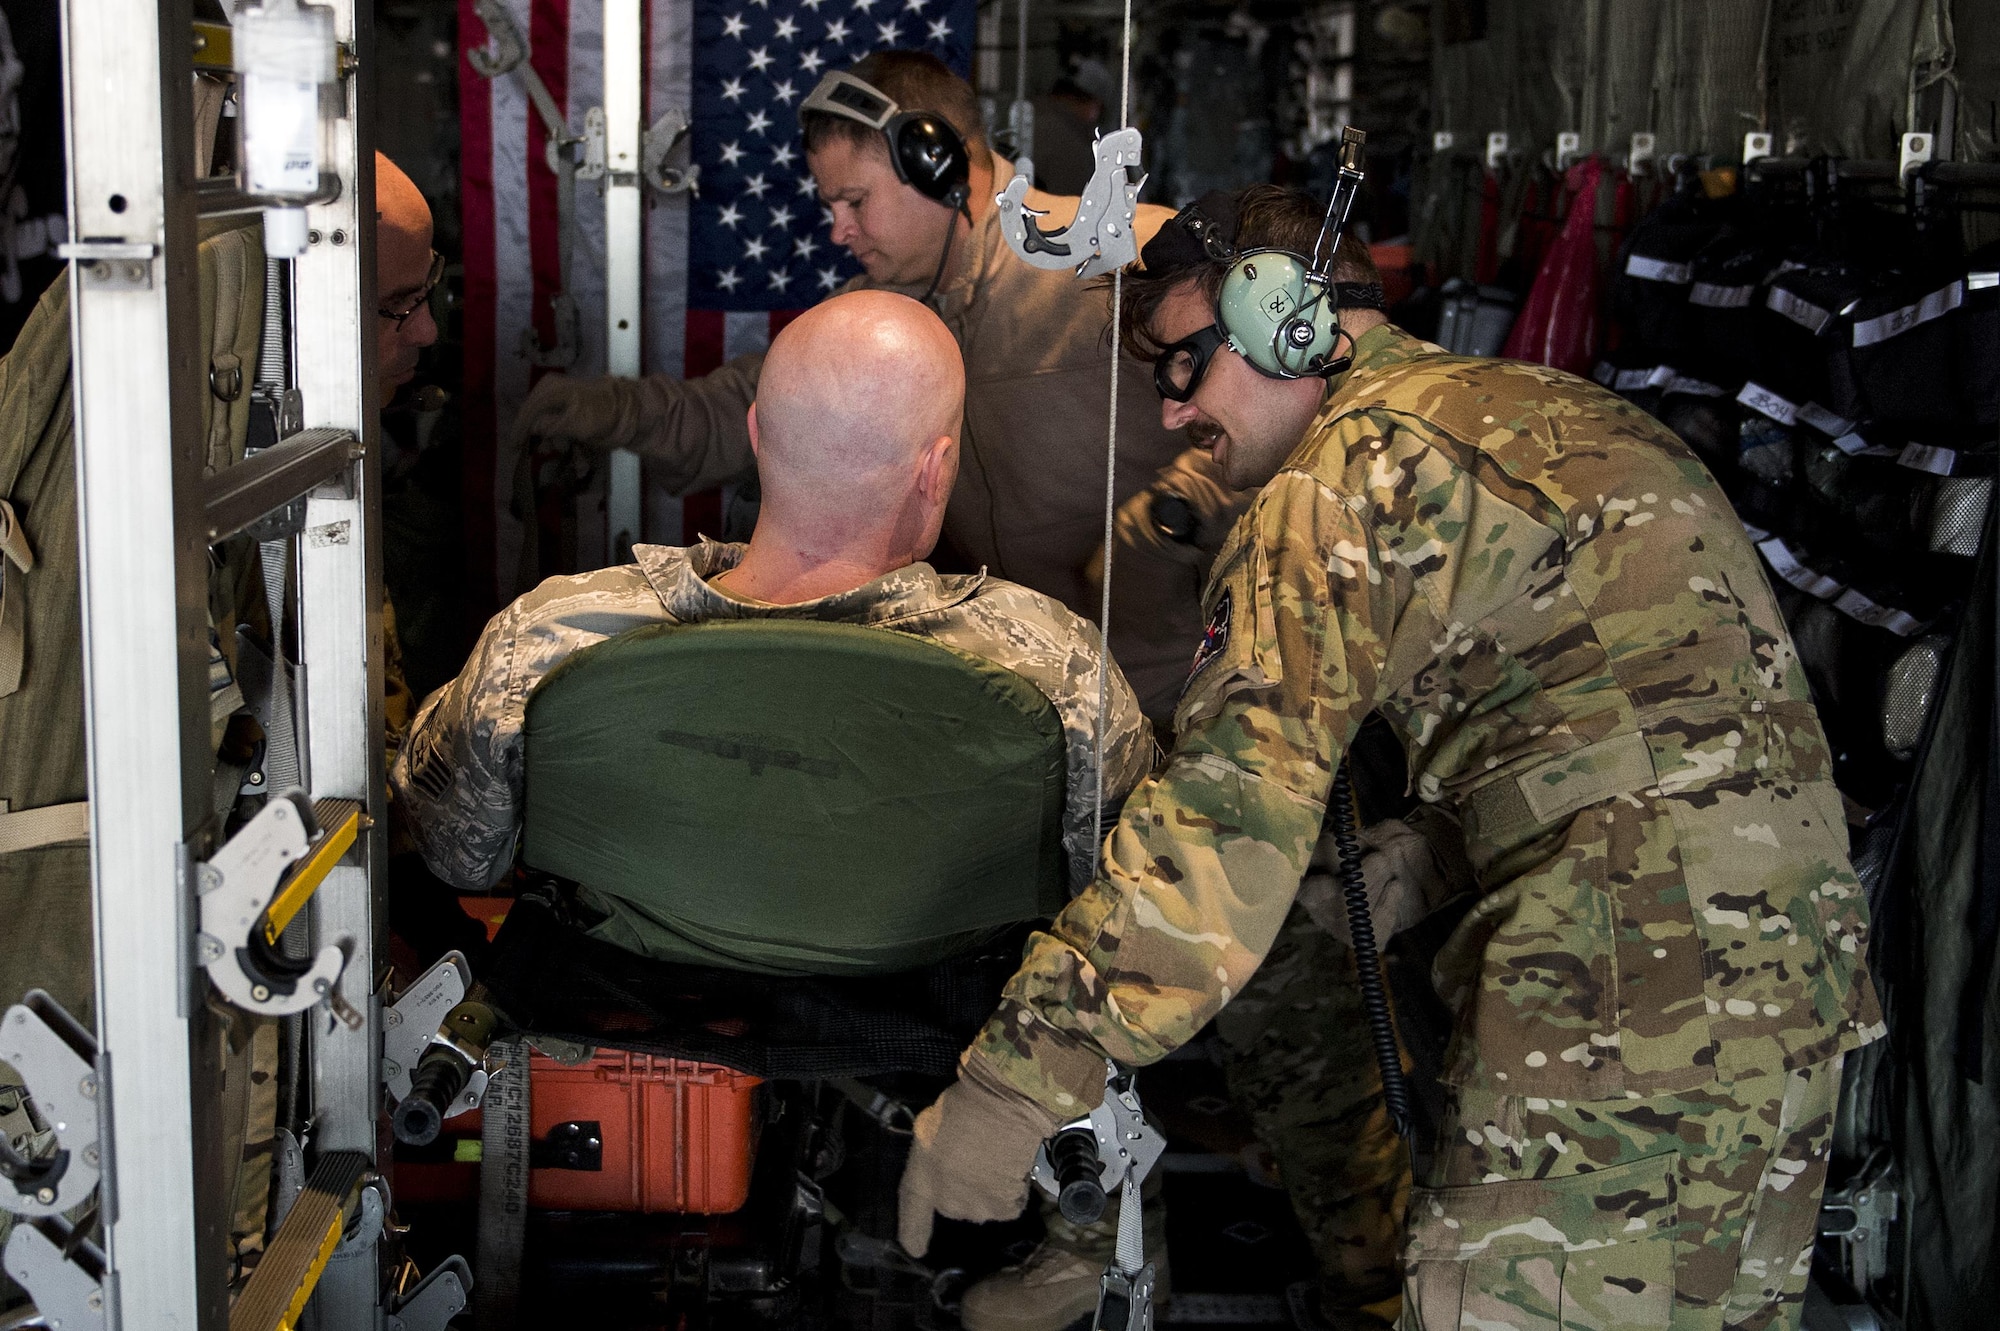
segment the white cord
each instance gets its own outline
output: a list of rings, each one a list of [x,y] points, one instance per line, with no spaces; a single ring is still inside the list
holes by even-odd
[[[1108,682],[1110,665],[1109,633],[1115,528],[1117,440],[1119,405],[1119,379],[1122,355],[1122,267],[1114,270],[1110,312],[1113,353],[1111,364],[1107,435],[1100,621],[1100,661],[1098,673],[1097,723],[1094,739],[1095,788],[1093,810],[1097,825],[1092,831],[1091,877],[1094,882],[1100,873],[1103,837],[1104,771],[1109,700]],[[1132,0],[1124,0],[1121,49],[1122,59],[1119,126],[1129,123],[1132,17]]]
[[[1016,89],[1016,102],[1027,101],[1027,72],[1030,0],[1019,0],[1017,51]]]

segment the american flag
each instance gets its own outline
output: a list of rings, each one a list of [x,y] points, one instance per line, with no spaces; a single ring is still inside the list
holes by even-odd
[[[881,49],[929,49],[962,75],[969,69],[977,0],[646,0],[645,123],[674,106],[690,112],[699,195],[646,195],[644,369],[694,378],[745,352],[761,350],[788,319],[858,270],[832,243],[804,158],[796,109],[824,74]],[[511,416],[541,373],[522,348],[529,329],[547,346],[556,338],[553,299],[561,289],[556,178],[546,165],[544,131],[518,76],[484,79],[460,56],[464,263],[466,522],[475,572],[498,599],[515,594],[522,525],[510,510],[516,460],[507,449]],[[507,0],[536,69],[576,134],[589,108],[603,104],[601,0]],[[570,286],[579,314],[575,377],[604,374],[604,217],[601,196],[590,182],[578,182]],[[644,539],[670,543],[719,530],[720,496],[675,498],[648,484]],[[576,564],[586,569],[605,562],[601,478],[577,500]],[[481,45],[487,32],[470,0],[459,0],[461,46]]]

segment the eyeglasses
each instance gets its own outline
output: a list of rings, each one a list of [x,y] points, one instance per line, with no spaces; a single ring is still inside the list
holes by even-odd
[[[1154,359],[1154,376],[1156,388],[1162,398],[1178,402],[1188,402],[1197,390],[1211,358],[1216,350],[1227,343],[1227,336],[1218,325],[1211,325],[1161,350]]]
[[[444,277],[446,266],[445,257],[433,251],[427,276],[422,286],[412,298],[400,309],[378,308],[378,313],[381,318],[393,321],[398,330],[411,317],[428,303]]]

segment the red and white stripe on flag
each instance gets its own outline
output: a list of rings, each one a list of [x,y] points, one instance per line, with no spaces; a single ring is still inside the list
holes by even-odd
[[[519,593],[522,523],[512,513],[516,459],[509,436],[514,413],[544,370],[533,366],[526,348],[532,333],[546,346],[554,343],[553,301],[562,288],[556,177],[546,164],[546,133],[518,77],[482,78],[460,53],[464,299],[464,518],[470,574],[500,602]],[[793,313],[687,309],[688,196],[647,193],[644,219],[644,371],[696,377],[741,354],[762,350]],[[504,0],[530,44],[530,60],[574,130],[580,129],[586,109],[602,104],[601,0]],[[589,378],[605,373],[604,214],[596,188],[583,181],[577,189],[570,293],[578,309],[578,352],[568,374]],[[670,106],[689,108],[692,0],[646,0],[645,122],[649,123]],[[666,544],[720,532],[721,496],[717,491],[676,499],[648,479],[644,539]],[[607,563],[602,467],[597,482],[578,499],[577,564],[585,569]],[[477,45],[486,32],[470,0],[459,0],[461,43]]]

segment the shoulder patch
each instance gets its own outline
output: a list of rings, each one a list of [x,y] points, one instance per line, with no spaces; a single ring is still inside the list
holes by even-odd
[[[1208,665],[1221,655],[1229,640],[1233,607],[1233,589],[1225,588],[1209,616],[1205,626],[1202,640],[1196,651],[1183,692],[1203,670]]]

